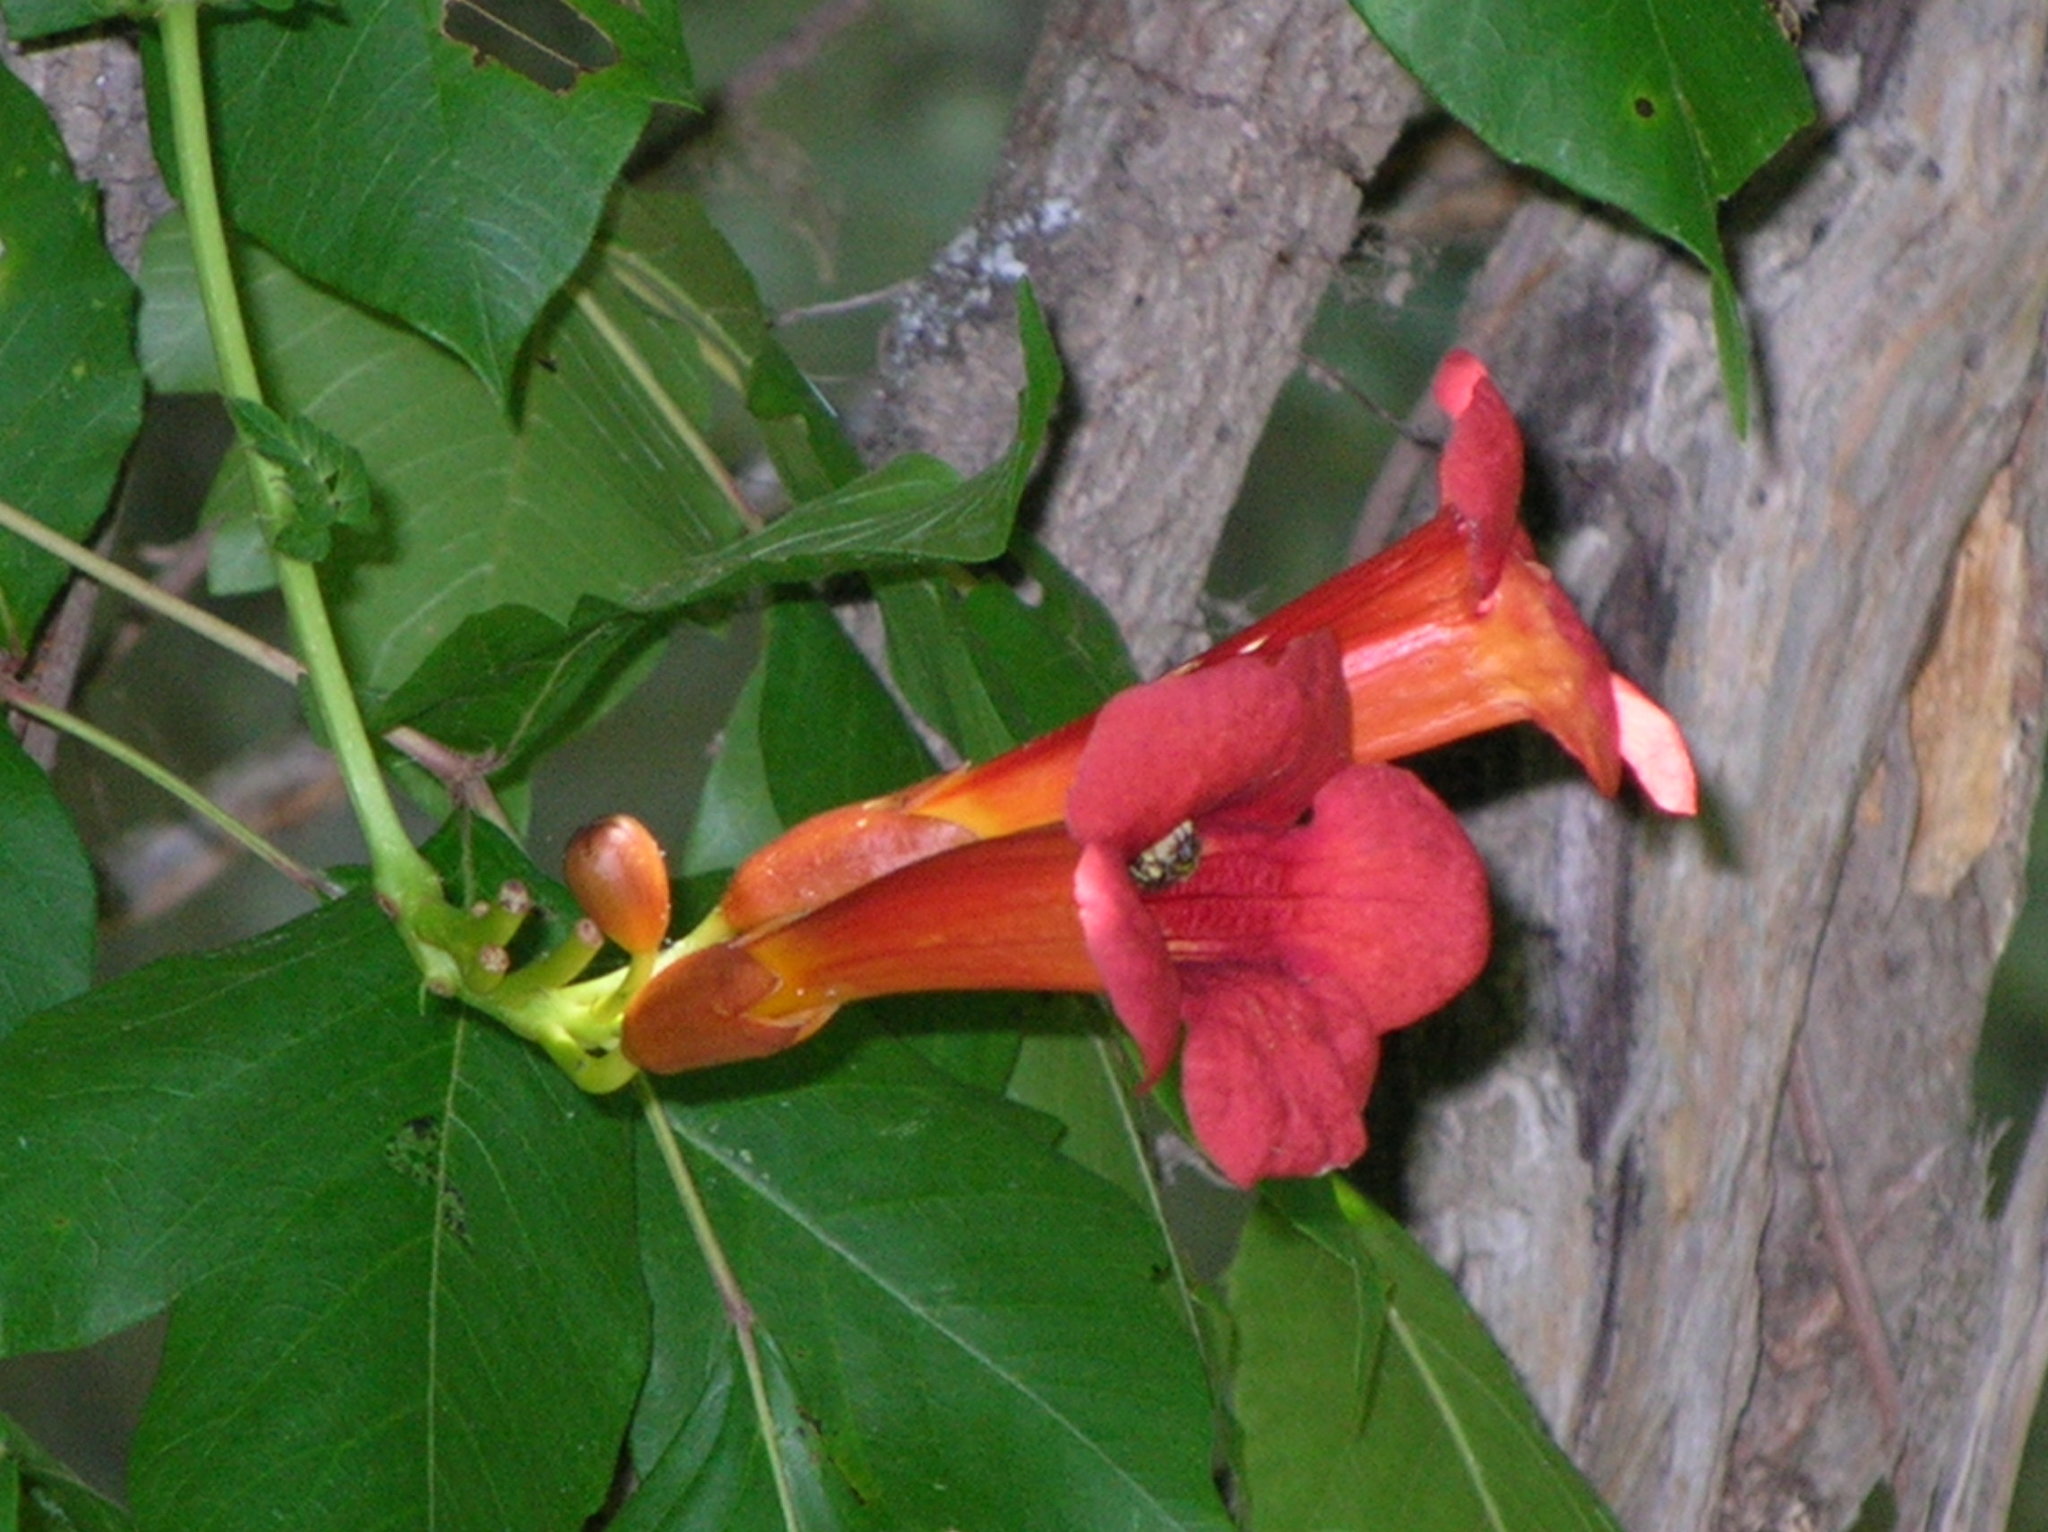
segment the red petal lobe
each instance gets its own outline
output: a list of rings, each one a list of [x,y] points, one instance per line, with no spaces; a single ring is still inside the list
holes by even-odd
[[[1102,709],[1083,749],[1067,803],[1067,828],[1082,843],[1111,845],[1129,859],[1186,820],[1228,808],[1274,824],[1287,824],[1306,806],[1317,786],[1349,758],[1350,716],[1336,640],[1319,630],[1296,639],[1278,652],[1245,654],[1122,692]]]

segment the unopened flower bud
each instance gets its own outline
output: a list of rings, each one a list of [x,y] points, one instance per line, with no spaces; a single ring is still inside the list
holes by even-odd
[[[630,816],[615,815],[586,826],[571,839],[565,854],[565,880],[580,905],[604,935],[635,957],[657,951],[667,932],[670,916],[670,893],[662,850],[646,827]]]

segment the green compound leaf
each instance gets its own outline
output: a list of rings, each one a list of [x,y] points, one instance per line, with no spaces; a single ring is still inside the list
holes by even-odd
[[[1617,1523],[1547,1433],[1505,1358],[1447,1277],[1394,1221],[1339,1181],[1271,1184],[1247,1229],[1227,1281],[1238,1346],[1231,1402],[1241,1430],[1244,1485],[1257,1532],[1362,1532],[1394,1526],[1426,1532],[1617,1532]]]
[[[452,1526],[573,1527],[602,1501],[646,1355],[646,1320],[635,1255],[626,1117],[579,1094],[544,1057],[487,1023],[423,1002],[405,950],[370,898],[358,895],[220,954],[167,960],[24,1023],[0,1042],[0,1217],[17,1236],[0,1242],[0,1350],[74,1347],[172,1305],[164,1368],[138,1441],[131,1486],[142,1522],[194,1532],[272,1524],[305,1529]]]
[[[1693,254],[1710,272],[1725,385],[1739,429],[1747,417],[1748,351],[1736,291],[1718,231],[1718,210],[1815,112],[1799,61],[1762,0],[1623,0],[1613,7],[1591,8],[1565,0],[1351,0],[1370,29],[1436,99],[1506,159],[1534,167],[1587,196],[1620,208]]]
[[[23,751],[10,732],[0,728],[0,864],[8,873],[0,888],[0,1035],[23,1017],[81,992],[91,979],[97,911],[94,881],[89,858],[44,772]]]
[[[319,562],[328,556],[335,527],[366,529],[373,523],[372,497],[367,473],[359,453],[300,414],[286,417],[253,400],[229,397],[225,404],[245,446],[282,473],[292,509],[286,521],[270,529],[270,543],[278,554],[307,562]]]
[[[821,601],[779,602],[770,612],[762,669],[759,734],[768,790],[778,818],[786,827],[824,810],[896,790],[928,775],[935,768],[863,657]],[[829,730],[830,748],[820,748]]]
[[[605,265],[608,278],[650,316],[686,329],[707,366],[740,393],[793,503],[814,499],[859,477],[864,466],[829,404],[776,340],[753,278],[694,198],[629,188],[619,197]]]
[[[1020,743],[1020,737],[1005,724],[990,694],[989,682],[966,648],[966,602],[952,581],[942,576],[882,583],[874,591],[885,622],[889,668],[910,706],[966,759],[986,760]]]
[[[787,1532],[736,1335],[683,1219],[662,1159],[648,1136],[640,1154],[643,1269],[653,1308],[653,1352],[628,1443],[643,1480],[613,1526],[613,1532]],[[821,1454],[817,1432],[806,1426],[796,1384],[773,1334],[755,1330],[784,1468],[803,1508],[801,1532],[827,1532],[857,1522],[848,1486]]]
[[[914,709],[968,758],[981,760],[1086,714],[1137,678],[1113,621],[1086,588],[1031,539],[1017,540],[1016,583],[986,572],[969,579],[936,577],[879,583],[877,594],[887,625],[890,670]]]
[[[0,497],[69,537],[83,538],[105,510],[123,458],[140,422],[142,391],[132,343],[133,287],[101,243],[95,192],[74,180],[66,153],[40,101],[11,74],[0,70]],[[0,533],[0,650],[26,653],[39,622],[68,575],[60,560]]]
[[[1087,714],[1136,677],[1115,625],[1091,594],[1046,551],[1027,538],[1017,544],[1017,562],[1024,581],[1015,585],[986,574],[968,580],[942,577],[883,583],[876,592],[886,619],[891,672],[911,705],[966,756],[981,760]],[[1078,997],[1042,997],[1034,1025],[1021,1036],[1009,1096],[1059,1120],[1062,1152],[1125,1190],[1138,1207],[1156,1209],[1158,1196],[1130,1092],[1136,1074],[1121,1066],[1124,1046],[1098,1005]]]
[[[351,540],[335,555],[337,618],[361,684],[371,693],[390,694],[470,618],[510,604],[571,626],[585,597],[625,606],[651,581],[737,536],[742,528],[725,488],[711,476],[671,421],[701,418],[710,387],[701,360],[677,341],[640,351],[660,371],[635,375],[584,304],[572,303],[543,337],[518,423],[509,422],[487,390],[442,350],[298,278],[253,247],[240,253],[243,287],[264,374],[279,409],[299,412],[362,453],[380,508],[375,538]],[[168,221],[154,232],[145,256],[142,343],[152,382],[165,391],[211,390],[217,386],[183,228]],[[212,513],[253,543],[254,511],[245,473],[232,464],[216,488]]]
[[[518,358],[542,309],[585,257],[617,174],[656,100],[687,101],[691,83],[674,0],[629,4],[608,0],[340,0],[297,8],[288,19],[222,15],[209,27],[209,78],[226,200],[233,223],[309,277],[411,325],[463,357],[503,403],[512,397]]]
[[[822,601],[795,599],[771,604],[765,612],[763,651],[727,722],[683,859],[683,870],[693,874],[730,869],[775,835],[816,812],[896,790],[929,774],[935,765],[865,660]],[[820,748],[820,738],[829,733],[832,748]]]
[[[817,1043],[772,1064],[675,1082],[668,1108],[751,1305],[781,1351],[824,1460],[854,1489],[868,1525],[933,1527],[1223,1529],[1228,1525],[1210,1479],[1211,1409],[1199,1362],[1169,1283],[1162,1236],[1123,1194],[1053,1151],[1044,1120],[956,1082],[887,1038],[859,1044],[829,1030]],[[650,1223],[676,1223],[681,1214],[648,1201]],[[671,1316],[672,1334],[696,1328]]]

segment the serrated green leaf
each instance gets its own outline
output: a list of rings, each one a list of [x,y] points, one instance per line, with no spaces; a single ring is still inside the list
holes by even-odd
[[[990,572],[881,583],[876,592],[886,622],[891,673],[911,705],[965,757],[982,760],[1091,712],[1117,690],[1137,680],[1117,628],[1092,595],[1030,538],[1018,540],[1019,584]]]
[[[891,671],[911,704],[965,755],[982,759],[1085,715],[1136,678],[1116,627],[1090,593],[1032,540],[1021,539],[1018,560],[1036,598],[1027,602],[1018,587],[992,576],[887,583],[877,591],[888,628]],[[1131,1100],[1129,1071],[1119,1069],[1119,1044],[1098,1006],[1070,999],[1051,1001],[1021,1038],[1009,1089],[1010,1097],[1054,1117],[1063,1125],[1063,1152],[1127,1192],[1139,1207],[1157,1211],[1157,1193]]]
[[[699,876],[728,872],[785,828],[768,788],[760,734],[760,701],[766,675],[758,663],[741,689],[719,738],[679,866],[684,875]]]
[[[286,24],[267,17],[218,18],[209,29],[208,73],[224,194],[232,221],[305,274],[440,341],[465,360],[502,403],[511,399],[519,356],[540,312],[585,258],[614,180],[656,100],[686,100],[690,86],[675,0],[629,5],[606,0],[442,0],[423,6],[384,0],[342,0],[296,10]],[[567,72],[551,89],[518,72],[548,58]],[[553,43],[538,49],[521,44],[551,31]]]
[[[915,452],[898,458],[842,487],[794,509],[751,536],[686,561],[680,573],[647,587],[636,600],[642,608],[659,609],[770,585],[804,583],[857,571],[994,557],[1001,549],[1015,505],[1005,510],[996,499],[974,491],[947,463]]]
[[[1097,1003],[1078,997],[1062,997],[1064,1026],[1042,1028],[1023,1038],[1006,1090],[1007,1097],[1060,1123],[1060,1149],[1070,1158],[1121,1189],[1141,1208],[1157,1213],[1158,1198],[1132,1095],[1136,1073],[1122,1066],[1119,1055],[1125,1045],[1108,1030],[1116,1024]]]
[[[1699,258],[1712,277],[1725,385],[1739,426],[1746,418],[1748,359],[1737,297],[1718,231],[1718,204],[1734,194],[1814,114],[1813,101],[1798,60],[1762,0],[1632,0],[1599,10],[1555,0],[1351,0],[1372,31],[1435,98],[1504,157],[1540,170],[1585,195],[1620,208]]]
[[[858,478],[862,468],[860,456],[844,433],[829,402],[772,337],[764,342],[746,376],[745,404],[760,426],[766,449],[792,499],[800,502],[817,498]]]
[[[297,410],[362,453],[381,507],[378,534],[370,549],[344,548],[334,561],[337,616],[360,684],[371,693],[393,692],[467,619],[501,606],[524,606],[565,624],[585,597],[626,605],[650,581],[738,535],[740,523],[723,486],[712,480],[663,412],[677,401],[653,397],[582,307],[571,305],[545,338],[517,428],[459,363],[425,342],[304,282],[258,250],[248,249],[240,265],[263,370],[281,409]],[[184,230],[168,220],[153,233],[145,258],[142,342],[152,381],[165,392],[216,387]],[[230,468],[216,491],[216,516],[228,502],[251,514],[245,478]]]
[[[1114,693],[1139,681],[1117,625],[1091,591],[1033,539],[1020,539],[1014,550],[1023,580],[1019,585],[979,584],[968,595],[967,639],[977,664],[988,680],[990,697],[1011,731],[1025,739],[1063,725],[1097,708]]]
[[[966,759],[987,760],[1021,742],[1002,720],[989,694],[989,685],[967,648],[964,602],[953,581],[935,577],[912,581],[888,581],[877,586],[875,593],[885,623],[889,669],[910,705]]]
[[[0,728],[0,866],[8,871],[0,892],[0,1035],[21,1018],[82,992],[91,978],[97,912],[94,880],[89,858],[46,775],[25,753],[9,731]]]
[[[732,868],[762,844],[805,817],[840,804],[895,790],[927,775],[934,765],[870,668],[822,601],[776,602],[765,611],[762,651],[725,727],[683,860],[684,872],[701,873]]]
[[[93,1490],[11,1421],[0,1416],[0,1532],[127,1532],[133,1524],[125,1511]]]
[[[302,1528],[571,1524],[601,1501],[645,1355],[645,1318],[631,1242],[632,1189],[621,1117],[579,1094],[546,1059],[484,1021],[421,1004],[416,971],[375,902],[358,895],[221,954],[167,960],[25,1023],[0,1043],[0,1216],[20,1237],[0,1243],[0,1345],[9,1351],[75,1346],[175,1303],[162,1378],[149,1406],[131,1475],[142,1519],[188,1532],[272,1522]]]
[[[805,1417],[817,1421],[826,1460],[849,1482],[876,1526],[1226,1528],[1209,1475],[1210,1407],[1195,1349],[1164,1278],[1168,1260],[1159,1235],[1121,1193],[1054,1153],[1040,1120],[952,1080],[884,1038],[847,1051],[828,1033],[810,1048],[768,1065],[680,1081],[668,1105],[751,1305],[786,1357]]]
[[[1242,1433],[1244,1485],[1256,1532],[1345,1532],[1388,1527],[1526,1532],[1620,1532],[1617,1524],[1547,1433],[1505,1358],[1447,1277],[1394,1221],[1339,1181],[1271,1184],[1244,1235],[1228,1279],[1237,1343],[1231,1402]]]
[[[675,1532],[679,1528],[716,1532],[779,1528],[780,1513],[734,1331],[702,1259],[680,1218],[645,1216],[640,1241],[643,1274],[652,1312],[651,1357],[627,1441],[642,1482],[616,1523],[617,1532]],[[639,1190],[642,1209],[675,1208],[675,1194],[651,1133],[642,1133],[638,1147]]]
[[[760,532],[712,553],[688,560],[681,574],[650,584],[635,604],[651,607],[690,602],[766,584],[808,582],[843,573],[884,571],[935,563],[980,563],[1000,557],[1010,541],[1017,507],[1043,443],[1063,381],[1052,337],[1027,283],[1017,289],[1019,329],[1025,358],[1026,384],[1019,396],[1018,432],[1008,452],[965,481],[939,460],[911,453],[789,512]]]
[[[367,529],[374,521],[368,475],[359,453],[302,415],[283,416],[256,401],[231,396],[225,403],[245,447],[282,472],[291,511],[281,523],[268,528],[271,545],[281,555],[310,563],[327,558],[336,527]]]
[[[787,1525],[766,1456],[736,1341],[727,1333],[698,1395],[684,1403],[680,1425],[649,1458],[639,1486],[611,1527],[612,1532],[785,1532]],[[828,1532],[839,1520],[828,1513],[801,1521],[802,1532]],[[677,1260],[689,1261],[695,1252],[677,1251]],[[816,1472],[815,1458],[803,1465]]]
[[[141,378],[131,350],[133,286],[101,245],[96,194],[74,179],[66,152],[40,101],[18,79],[0,70],[0,497],[66,535],[81,539],[101,516],[141,417]],[[57,559],[0,532],[0,649],[26,653],[38,623],[69,572]]]

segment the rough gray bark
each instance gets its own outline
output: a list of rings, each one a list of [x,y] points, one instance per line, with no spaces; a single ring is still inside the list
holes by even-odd
[[[49,106],[79,177],[99,184],[103,198],[103,225],[109,247],[131,275],[138,269],[142,242],[149,228],[172,204],[153,157],[143,96],[141,63],[131,42],[123,37],[96,37],[22,51],[10,43],[0,28],[0,57]]]
[[[2048,294],[2048,100],[2041,7],[2029,0],[1931,0],[1910,15],[1898,5],[1853,8],[1808,48],[1836,121],[1740,249],[1769,415],[1756,442],[1735,444],[1718,403],[1702,283],[1678,261],[1614,227],[1553,204],[1521,214],[1484,277],[1469,320],[1523,416],[1563,525],[1559,567],[1620,657],[1684,719],[1704,767],[1710,811],[1700,828],[1652,827],[1564,788],[1501,805],[1481,826],[1529,942],[1528,1041],[1475,1087],[1440,1103],[1425,1139],[1420,1197],[1429,1230],[1537,1384],[1569,1444],[1632,1528],[1846,1526],[1875,1482],[1891,1477],[1903,1526],[1998,1527],[2033,1377],[2012,1366],[2042,1321],[2026,1262],[2001,1277],[2005,1249],[2038,1251],[2042,1206],[2033,1185],[1992,1225],[1970,1115],[1970,1069],[1992,966],[2016,910],[2039,759],[2048,601],[2048,444],[2041,418],[2042,317]],[[1820,1120],[1800,1137],[1786,1089],[1803,1048]],[[1875,1300],[1875,1328],[1852,1323],[1858,1264]],[[1831,1249],[1817,1195],[1837,1192],[1845,1227]],[[1883,1404],[1883,1351],[1901,1377],[1899,1408]],[[1992,1378],[2006,1379],[1993,1416],[1981,1413]]]
[[[1548,200],[1519,215],[1483,277],[1466,326],[1526,423],[1538,496],[1556,518],[1553,561],[1621,662],[1684,721],[1703,764],[1709,809],[1698,824],[1659,824],[1561,778],[1501,798],[1474,820],[1499,882],[1521,1039],[1430,1105],[1416,1139],[1414,1203],[1424,1233],[1494,1323],[1562,1437],[1631,1529],[1846,1527],[1879,1479],[1892,1480],[1903,1527],[1998,1528],[2048,1341],[2048,1152],[2036,1145],[2004,1216],[1987,1222],[1968,1078],[1991,968],[2015,913],[2039,759],[2048,628],[2048,428],[2041,419],[2043,313],[2048,287],[2048,86],[2039,0],[1870,0],[1823,18],[1806,51],[1831,119],[1754,211],[1738,251],[1760,350],[1762,428],[1738,443],[1721,402],[1703,279],[1681,259],[1615,222]],[[1354,180],[1388,132],[1410,101],[1337,4],[1064,6],[1059,10],[1020,113],[1003,184],[898,334],[888,401],[896,441],[985,453],[1007,425],[1011,388],[985,297],[1008,255],[1028,257],[1076,374],[1073,422],[1044,506],[1052,539],[1110,601],[1147,664],[1174,652],[1221,511],[1350,215]],[[1802,1139],[1786,1091],[1803,1058],[1815,1112]],[[1876,1324],[1850,1320],[1867,1292]]]
[[[1297,362],[1301,337],[1353,232],[1361,191],[1420,97],[1338,0],[1059,0],[1031,70],[1000,175],[973,227],[956,240],[896,321],[886,362],[881,446],[930,450],[972,469],[1006,444],[1021,376],[1006,289],[1025,265],[1049,310],[1069,372],[1069,430],[1048,476],[1041,529],[1049,545],[1117,611],[1141,667],[1187,650],[1209,555],[1273,399]]]

